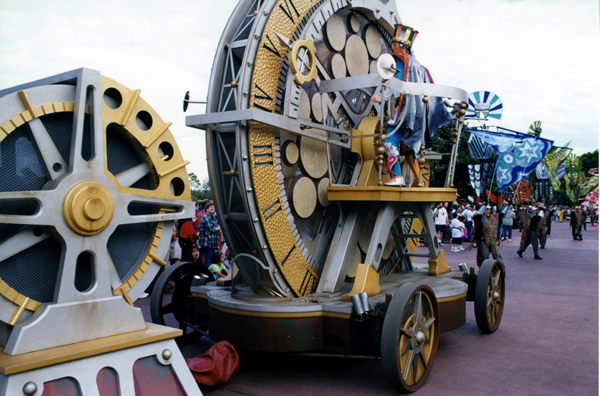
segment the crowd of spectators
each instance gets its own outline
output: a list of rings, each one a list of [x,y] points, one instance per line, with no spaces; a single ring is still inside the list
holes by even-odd
[[[181,262],[197,262],[212,274],[215,280],[225,278],[231,270],[232,257],[222,235],[214,204],[211,200],[205,200],[196,202],[194,217],[175,221],[169,248],[164,261],[172,265]],[[140,297],[147,298],[153,287],[149,287]]]
[[[562,223],[565,219],[569,220],[574,240],[582,240],[582,230],[586,230],[588,220],[592,227],[598,225],[598,216],[596,212],[587,207],[545,206],[541,203],[528,202],[520,205],[512,205],[505,201],[500,206],[480,204],[474,205],[465,201],[451,203],[447,202],[439,202],[431,207],[431,211],[436,230],[436,235],[439,246],[444,247],[443,241],[451,241],[451,253],[458,253],[464,251],[463,242],[470,242],[474,248],[485,239],[482,226],[491,215],[498,224],[493,236],[498,243],[502,241],[511,241],[513,236],[513,229],[518,229],[521,234],[521,243],[517,253],[520,257],[530,244],[533,250],[535,259],[542,260],[537,249],[545,249],[547,238],[551,233],[552,223],[558,222]],[[426,242],[421,240],[422,245]]]

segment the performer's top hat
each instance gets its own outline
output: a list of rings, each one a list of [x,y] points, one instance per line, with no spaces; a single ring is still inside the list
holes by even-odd
[[[400,24],[396,24],[396,31],[394,36],[391,42],[397,42],[409,48],[410,49],[415,39],[419,32],[408,26]]]

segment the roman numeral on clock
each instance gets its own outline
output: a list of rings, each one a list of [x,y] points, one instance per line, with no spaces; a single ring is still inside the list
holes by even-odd
[[[270,46],[265,43],[263,44],[263,48],[267,49],[269,51],[275,55],[281,58],[282,57],[271,39],[267,33],[266,38],[269,42],[272,45]]]
[[[274,165],[274,156],[273,149],[271,145],[255,145],[252,149],[254,160],[254,167],[269,165]]]
[[[269,205],[264,209],[262,210],[265,220],[266,221],[278,212],[282,210],[282,207],[280,202],[278,198],[276,201]]]
[[[294,13],[296,17],[300,17],[300,15],[297,10],[295,6],[291,0],[283,0],[279,7],[291,21],[293,23],[295,22],[294,15]]]
[[[307,270],[304,276],[299,292],[300,295],[306,295],[306,291],[312,292],[314,288],[314,285],[316,278],[312,273],[311,271]]]

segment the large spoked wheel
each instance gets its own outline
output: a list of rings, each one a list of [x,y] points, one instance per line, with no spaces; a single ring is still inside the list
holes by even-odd
[[[403,285],[396,291],[388,308],[383,325],[381,347],[381,358],[385,375],[390,384],[399,389],[410,392],[416,391],[424,385],[432,368],[437,350],[440,331],[437,300],[434,293],[428,285],[417,285],[409,283]]]
[[[194,327],[198,327],[194,321],[194,313],[193,298],[191,294],[190,288],[195,276],[203,274],[207,276],[209,282],[215,280],[209,270],[200,263],[188,262],[182,262],[171,266],[160,275],[154,287],[151,299],[151,316],[153,323],[163,325],[173,325],[173,318],[178,324],[179,329],[183,330],[183,334],[177,341],[184,343],[194,341],[201,335]]]
[[[504,305],[505,289],[504,271],[500,262],[490,259],[484,261],[478,274],[475,292],[474,308],[477,325],[482,332],[488,334],[495,332],[499,327],[502,317]]]

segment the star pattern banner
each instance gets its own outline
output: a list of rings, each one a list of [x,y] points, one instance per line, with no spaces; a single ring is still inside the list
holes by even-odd
[[[504,192],[507,187],[521,179],[523,175],[528,174],[536,168],[537,164],[541,162],[552,146],[553,141],[520,133],[495,133],[476,130],[469,130],[469,131],[491,146],[497,152],[496,171],[496,180],[499,191]]]

